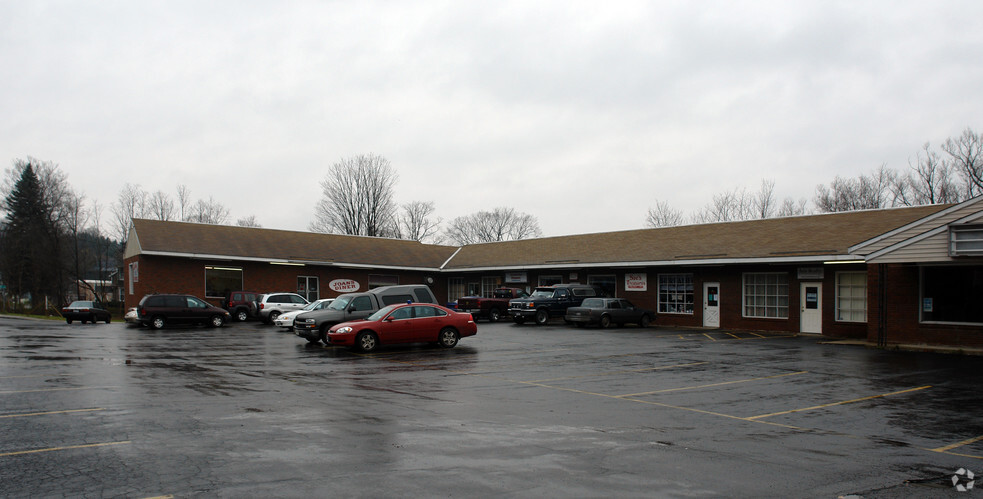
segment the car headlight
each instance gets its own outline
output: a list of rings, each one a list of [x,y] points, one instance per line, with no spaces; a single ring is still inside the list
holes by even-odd
[[[336,333],[345,334],[349,333],[353,331],[353,328],[349,326],[345,326],[340,328],[335,331]]]

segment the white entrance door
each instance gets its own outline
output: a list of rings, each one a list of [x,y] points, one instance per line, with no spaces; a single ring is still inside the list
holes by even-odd
[[[800,331],[804,333],[811,333],[822,334],[822,282],[802,282],[800,285]]]
[[[720,285],[716,282],[705,282],[703,288],[703,323],[704,327],[720,327],[719,296]]]

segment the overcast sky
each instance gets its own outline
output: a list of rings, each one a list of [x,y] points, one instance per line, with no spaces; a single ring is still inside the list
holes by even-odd
[[[175,195],[178,184],[188,185],[194,198],[213,198],[229,208],[233,220],[254,214],[263,227],[306,231],[321,193],[319,183],[333,162],[356,154],[374,153],[388,158],[398,172],[397,201],[433,201],[444,220],[508,205],[537,218],[546,236],[642,228],[647,209],[660,199],[689,215],[708,203],[715,193],[742,187],[757,189],[762,179],[774,179],[778,196],[812,200],[817,184],[869,172],[882,164],[901,170],[926,141],[937,144],[969,127],[983,131],[983,1],[716,2],[434,1],[353,2],[248,1],[128,1],[2,1],[0,9],[0,160],[5,168],[28,156],[59,164],[74,188],[108,208],[126,182]]]

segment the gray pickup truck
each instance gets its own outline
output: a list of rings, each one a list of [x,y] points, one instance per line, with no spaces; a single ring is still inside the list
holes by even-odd
[[[293,328],[296,335],[312,343],[321,341],[327,344],[326,334],[330,327],[343,322],[365,318],[381,308],[392,304],[412,302],[425,303],[438,303],[431,290],[425,285],[398,285],[380,287],[364,292],[351,293],[340,295],[326,308],[319,310],[302,313],[295,318]]]

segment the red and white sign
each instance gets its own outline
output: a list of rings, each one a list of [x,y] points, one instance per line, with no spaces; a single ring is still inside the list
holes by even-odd
[[[329,289],[337,292],[344,293],[348,293],[357,291],[361,287],[357,281],[349,279],[338,279],[330,281],[329,285]]]
[[[647,291],[647,273],[627,273],[625,276],[625,291]]]

